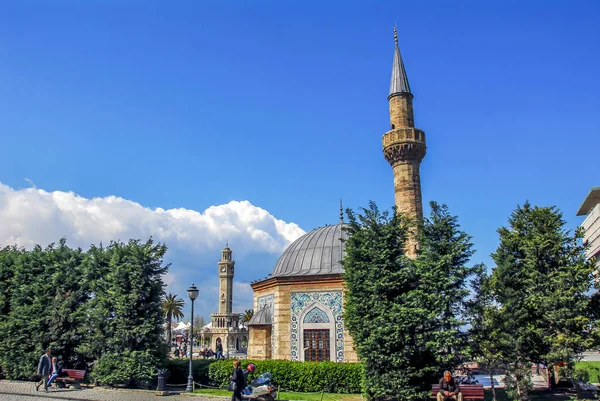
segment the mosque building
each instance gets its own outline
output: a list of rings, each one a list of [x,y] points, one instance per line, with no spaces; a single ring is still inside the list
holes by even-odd
[[[343,216],[340,212],[340,221],[336,224],[318,228],[304,235],[291,244],[281,255],[272,272],[267,278],[253,282],[251,286],[254,292],[254,315],[248,324],[249,330],[248,359],[278,359],[302,361],[321,361],[354,362],[358,360],[351,338],[344,323],[343,314],[344,280],[341,261],[344,257],[346,233],[343,229]],[[383,135],[382,142],[384,157],[392,166],[394,179],[395,203],[399,211],[416,220],[423,220],[423,213],[419,169],[426,152],[425,133],[414,126],[413,99],[398,45],[397,34],[395,30],[395,48],[389,97],[390,130]],[[413,234],[407,243],[406,254],[415,259],[418,249],[418,244]]]

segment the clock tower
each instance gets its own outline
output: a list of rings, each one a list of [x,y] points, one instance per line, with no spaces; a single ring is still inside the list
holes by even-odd
[[[238,352],[245,349],[247,345],[247,329],[240,326],[240,313],[234,313],[232,308],[233,300],[233,287],[234,267],[235,263],[232,258],[232,251],[227,244],[221,253],[221,258],[218,262],[219,292],[218,297],[218,313],[211,313],[211,322],[210,326],[205,326],[201,332],[201,345],[210,346],[215,352],[220,348],[224,355],[230,356],[230,352]]]
[[[226,314],[228,315],[232,313],[232,301],[234,269],[235,262],[232,259],[232,251],[227,245],[222,251],[222,255],[221,259],[218,263],[218,270],[220,284],[219,287],[219,314]]]

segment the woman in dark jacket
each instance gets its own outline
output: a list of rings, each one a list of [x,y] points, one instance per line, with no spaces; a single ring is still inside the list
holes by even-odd
[[[230,378],[233,388],[233,392],[232,396],[231,401],[242,401],[242,391],[245,386],[245,380],[243,372],[241,368],[241,364],[239,360],[233,360],[233,367],[234,367],[232,375]]]

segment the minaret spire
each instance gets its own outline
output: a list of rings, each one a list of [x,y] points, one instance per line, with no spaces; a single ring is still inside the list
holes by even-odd
[[[423,214],[420,178],[420,165],[426,153],[426,139],[423,131],[415,127],[412,99],[413,95],[410,90],[398,44],[396,28],[394,30],[395,48],[393,70],[389,96],[390,130],[383,136],[382,141],[384,157],[390,164],[393,170],[394,178],[395,203],[399,212],[414,221],[415,228],[407,240],[405,248],[406,255],[411,258],[416,258],[418,253],[418,232],[423,220]]]
[[[402,58],[399,49],[397,31],[396,27],[394,27],[394,31],[395,49],[391,81],[390,88],[388,99],[393,96],[398,94],[407,93],[411,94],[410,88]]]

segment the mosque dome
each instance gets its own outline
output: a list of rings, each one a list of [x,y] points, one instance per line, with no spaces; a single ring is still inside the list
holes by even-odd
[[[339,223],[335,225],[330,225],[318,228],[302,236],[295,241],[283,252],[275,266],[271,276],[272,277],[307,276],[318,275],[339,274],[343,273],[341,262],[345,254],[345,245],[342,239],[346,241],[348,234],[342,228],[345,224]]]

